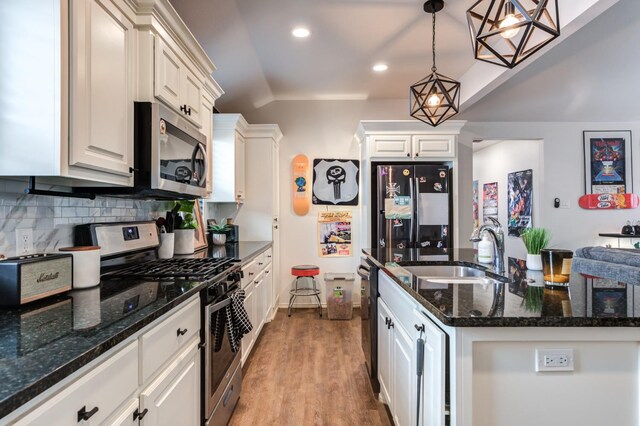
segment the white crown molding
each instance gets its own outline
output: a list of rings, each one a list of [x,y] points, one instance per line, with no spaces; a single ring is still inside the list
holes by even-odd
[[[269,138],[274,140],[278,145],[283,136],[281,130],[277,124],[249,124],[248,130],[245,137],[250,138]]]
[[[233,129],[237,131],[245,138],[249,129],[249,125],[245,119],[241,114],[237,113],[225,113],[223,114],[213,114],[213,130],[219,129],[224,130],[229,130]]]

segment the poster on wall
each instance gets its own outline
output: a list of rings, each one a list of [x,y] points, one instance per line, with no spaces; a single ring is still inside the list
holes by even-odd
[[[313,191],[312,202],[318,205],[350,205],[354,206],[358,205],[359,185],[359,160],[314,159],[313,166],[313,183],[312,187]]]
[[[526,228],[532,227],[532,169],[522,171],[514,172],[508,174],[508,236],[519,237]]]
[[[631,136],[631,131],[583,131],[583,138],[585,161],[585,194],[613,194],[632,193]]]
[[[491,183],[487,183],[483,185],[483,223],[487,223],[489,216],[497,220],[498,218],[498,182],[493,182]]]
[[[351,226],[352,218],[352,213],[349,211],[330,211],[326,212],[319,212],[318,221],[319,253],[319,257],[338,257],[351,256],[353,248],[352,245],[352,230]]]
[[[474,180],[473,183],[473,218],[474,228],[478,228],[479,226],[479,208],[478,201],[479,203],[478,184],[478,180]]]

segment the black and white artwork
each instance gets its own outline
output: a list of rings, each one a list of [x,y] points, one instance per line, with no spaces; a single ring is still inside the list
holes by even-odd
[[[358,205],[359,185],[359,160],[314,159],[313,166],[313,204],[324,205]]]

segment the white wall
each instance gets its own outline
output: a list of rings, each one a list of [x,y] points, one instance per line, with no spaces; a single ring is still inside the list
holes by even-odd
[[[483,183],[498,182],[498,219],[504,228],[505,236],[505,252],[510,256],[522,259],[526,258],[526,250],[520,238],[508,236],[508,173],[529,169],[533,169],[533,209],[532,213],[533,219],[533,226],[542,226],[539,215],[541,203],[537,200],[544,200],[543,192],[540,182],[543,171],[541,162],[543,141],[535,140],[507,140],[473,152],[473,180],[478,180],[478,188],[479,220],[482,225],[483,217],[483,201],[482,197]]]
[[[599,232],[619,232],[627,220],[634,221],[640,219],[640,211],[631,209],[621,210],[583,210],[577,204],[579,197],[584,195],[583,130],[632,130],[632,139],[640,136],[640,122],[613,123],[549,122],[477,122],[467,124],[461,133],[459,143],[463,146],[458,155],[472,156],[471,145],[473,140],[482,139],[542,139],[544,174],[540,183],[542,187],[542,197],[536,197],[539,210],[536,226],[543,226],[550,229],[553,235],[552,247],[574,249],[584,246],[611,244],[617,245],[617,240],[598,237]],[[461,167],[460,202],[461,232],[470,234],[473,226],[471,210],[472,196],[472,172]],[[637,169],[640,164],[640,150],[636,139],[633,143],[633,161],[636,165],[633,181],[634,190],[637,194],[640,189],[640,174]],[[557,197],[571,204],[568,209],[557,209],[553,207],[553,200]],[[629,243],[622,241],[628,247]]]
[[[380,101],[276,101],[252,112],[242,113],[250,124],[278,124],[284,136],[280,143],[280,209],[281,265],[280,269],[281,283],[280,304],[285,307],[288,302],[291,283],[291,267],[300,264],[317,264],[321,271],[320,281],[324,299],[324,285],[323,274],[327,272],[348,272],[355,273],[360,260],[361,247],[359,242],[362,230],[358,218],[358,207],[318,206],[312,204],[309,214],[305,216],[298,216],[292,211],[291,192],[291,160],[298,154],[304,154],[312,161],[316,158],[330,158],[353,159],[359,158],[359,148],[352,138],[360,120],[375,119],[407,119],[408,107],[406,101],[382,100]],[[318,254],[317,220],[318,212],[328,210],[351,210],[353,214],[352,228],[355,254],[351,257],[337,258],[320,258]],[[357,274],[354,289],[354,302],[359,303],[359,280]],[[300,306],[305,302],[305,298],[300,298]]]

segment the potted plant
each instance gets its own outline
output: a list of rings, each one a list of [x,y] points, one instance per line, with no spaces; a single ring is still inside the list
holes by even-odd
[[[222,224],[215,224],[209,225],[208,229],[210,238],[213,245],[218,245],[220,246],[226,244],[226,240],[227,232],[231,229],[226,223]]]
[[[177,201],[178,211],[182,213],[181,218],[176,225],[175,234],[175,254],[190,254],[194,253],[194,247],[195,231],[198,226],[197,222],[193,213],[194,203],[193,201],[180,200],[182,201]]]
[[[521,238],[527,250],[526,265],[528,270],[542,270],[542,263],[540,251],[548,246],[550,239],[550,232],[544,228],[537,228],[533,227],[527,229],[521,233]]]

